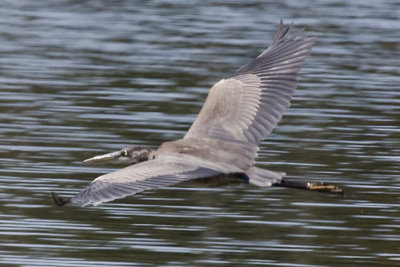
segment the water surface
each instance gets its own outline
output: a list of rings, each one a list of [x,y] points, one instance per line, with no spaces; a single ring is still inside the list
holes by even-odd
[[[326,1],[319,3],[312,1],[268,1],[149,1],[145,3],[126,1],[2,1],[0,10],[0,265],[23,266],[300,266],[349,266],[400,265],[400,131],[399,50],[400,30],[398,1]],[[345,188],[345,196],[324,194],[284,188],[259,188],[248,185],[202,188],[188,185],[150,191],[94,208],[82,208],[77,206],[55,207],[49,193],[55,191],[64,196],[72,196],[96,177],[117,168],[110,165],[83,165],[82,160],[99,153],[109,152],[133,143],[156,147],[162,142],[182,138],[201,107],[210,86],[253,58],[265,48],[281,18],[304,28],[318,40],[299,77],[299,89],[279,126],[262,145],[258,160],[258,166],[287,172],[290,178],[307,179],[339,184]]]

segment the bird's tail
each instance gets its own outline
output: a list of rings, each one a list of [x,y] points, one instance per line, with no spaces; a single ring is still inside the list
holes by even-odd
[[[283,180],[281,179],[287,174],[283,172],[276,172],[268,170],[255,167],[250,167],[245,173],[249,179],[249,183],[259,186],[263,187],[267,187],[273,185],[271,184],[279,183]]]

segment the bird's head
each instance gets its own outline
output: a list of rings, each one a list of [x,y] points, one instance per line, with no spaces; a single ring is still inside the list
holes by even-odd
[[[111,162],[130,164],[134,164],[145,161],[149,160],[151,156],[152,151],[150,149],[137,145],[133,145],[124,148],[118,151],[113,152],[101,155],[95,156],[91,158],[84,160],[84,163]]]

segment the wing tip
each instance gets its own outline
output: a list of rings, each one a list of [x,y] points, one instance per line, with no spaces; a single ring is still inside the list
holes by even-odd
[[[281,19],[272,42],[270,46],[272,46],[284,39],[285,39],[285,37],[289,36],[294,27],[293,21],[290,25],[287,26],[284,24],[282,19]]]
[[[283,23],[282,19],[279,24],[274,37],[271,43],[261,54],[256,57],[256,59],[245,65],[239,68],[231,75],[225,78],[230,78],[238,75],[248,73],[259,67],[259,63],[263,62],[267,57],[271,56],[271,53],[276,55],[275,49],[283,49],[287,48],[294,49],[293,44],[297,45],[297,53],[302,51],[304,54],[301,56],[302,60],[309,55],[312,47],[315,44],[316,38],[307,34],[304,30],[304,28],[295,28],[294,23],[287,25]],[[299,67],[303,66],[299,63]]]
[[[272,47],[273,47],[279,43],[283,42],[290,39],[301,39],[310,46],[310,47],[314,45],[316,38],[305,33],[305,28],[295,28],[294,24],[293,22],[289,24],[285,24],[282,19],[281,19],[279,24],[272,42],[271,43],[268,47],[267,50]],[[264,51],[259,57],[263,55],[266,52]]]

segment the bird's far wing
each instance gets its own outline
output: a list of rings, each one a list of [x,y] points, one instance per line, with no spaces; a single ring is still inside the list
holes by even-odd
[[[306,36],[302,30],[294,30],[293,25],[285,26],[281,23],[271,45],[253,61],[242,67],[231,77],[221,80],[210,89],[208,96],[197,118],[189,130],[185,137],[209,137],[226,140],[235,140],[248,142],[257,145],[276,127],[287,107],[289,107],[292,96],[297,85],[296,77],[314,42],[314,38]]]
[[[219,174],[220,172],[206,168],[192,165],[187,163],[183,163],[179,157],[167,156],[168,157],[159,158],[134,165],[103,175],[97,178],[86,188],[71,199],[72,203],[80,204],[86,206],[91,204],[95,206],[99,204],[128,196],[149,189],[154,189],[171,185],[187,180],[198,178],[213,176]]]

